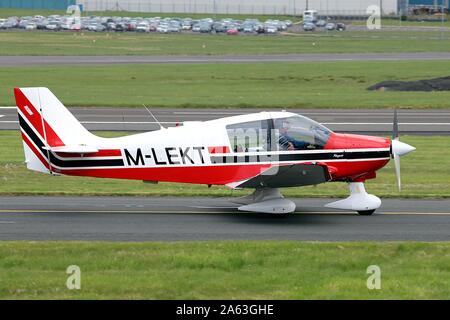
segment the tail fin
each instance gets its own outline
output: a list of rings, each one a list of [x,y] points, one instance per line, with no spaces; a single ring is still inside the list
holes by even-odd
[[[61,152],[77,152],[84,153],[95,152],[96,149],[88,146],[95,145],[96,136],[90,134],[48,88],[15,88],[14,91],[18,113],[27,167],[28,169],[47,173],[52,173],[52,168],[50,158],[50,151]]]

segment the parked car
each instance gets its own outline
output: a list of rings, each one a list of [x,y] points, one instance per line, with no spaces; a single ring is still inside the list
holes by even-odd
[[[194,24],[192,28],[192,31],[195,32],[200,32],[200,24],[196,23],[198,24]]]
[[[314,23],[310,22],[308,22],[303,24],[303,30],[306,31],[315,31],[316,27]]]
[[[238,32],[237,28],[231,28],[227,30],[226,34],[229,35],[238,35],[239,31]]]
[[[250,23],[245,23],[243,26],[243,32],[246,33],[251,33],[255,32],[254,25]]]
[[[265,26],[262,24],[259,24],[255,25],[254,29],[256,33],[260,34],[265,33],[266,29],[265,31]]]
[[[183,20],[183,21],[181,25],[182,30],[191,30],[192,28],[192,20]]]
[[[212,25],[210,23],[206,22],[201,24],[200,25],[200,30],[198,30],[202,33],[210,33],[212,29]]]
[[[31,17],[22,17],[20,21],[19,22],[17,27],[21,29],[25,29],[27,24],[29,23],[27,22],[31,22]]]
[[[180,32],[181,30],[181,25],[179,21],[173,20],[172,20],[169,25],[169,32]]]
[[[136,27],[136,31],[139,32],[150,32],[150,27],[148,23],[140,22],[142,23],[138,23]]]
[[[46,28],[47,30],[58,31],[60,30],[60,26],[59,22],[55,21],[51,21],[46,24]]]
[[[270,34],[276,34],[278,32],[278,28],[274,25],[267,25],[265,28],[265,33]]]
[[[166,24],[159,24],[156,30],[157,32],[164,33],[168,33],[169,31],[169,26]]]
[[[344,23],[337,23],[336,26],[336,30],[339,31],[345,31],[346,27]]]
[[[70,26],[70,30],[73,31],[80,31],[81,29],[81,23],[79,22],[75,22]]]
[[[71,28],[72,22],[73,24],[73,19],[68,20],[70,19],[64,21],[60,24],[60,28],[63,30],[70,30]]]
[[[46,28],[47,23],[48,25],[48,21],[45,19],[41,19],[43,20],[38,20],[36,24],[37,24],[37,29],[40,30],[45,30]]]
[[[114,31],[118,32],[122,32],[126,31],[126,27],[124,23],[117,23],[115,26]]]
[[[34,22],[31,21],[29,22],[25,25],[25,29],[28,30],[36,30],[37,28],[37,24]]]
[[[330,31],[335,30],[336,26],[334,23],[327,23],[325,27],[326,30]]]
[[[316,22],[316,27],[325,27],[327,23],[326,22],[325,20],[321,19]]]
[[[106,27],[102,24],[99,22],[97,22],[95,23],[90,26],[92,28],[89,30],[96,32],[101,32],[106,30]]]
[[[215,22],[212,26],[213,30],[217,33],[222,33],[227,31],[224,24],[221,22]]]

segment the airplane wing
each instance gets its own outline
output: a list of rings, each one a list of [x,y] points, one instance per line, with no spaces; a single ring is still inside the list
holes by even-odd
[[[294,164],[272,167],[258,175],[244,181],[241,181],[228,185],[233,188],[255,188],[264,187],[271,188],[290,187],[312,185],[330,181],[332,177],[333,169],[324,164],[314,164]]]

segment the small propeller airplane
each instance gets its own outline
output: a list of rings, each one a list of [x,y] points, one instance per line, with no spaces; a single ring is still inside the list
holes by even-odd
[[[335,133],[324,126],[306,117],[288,112],[264,112],[235,116],[200,122],[184,122],[182,126],[158,129],[160,130],[114,138],[104,138],[96,136],[86,130],[48,88],[14,88],[27,169],[55,175],[83,176],[103,178],[130,179],[154,182],[158,181],[212,185],[225,185],[234,189],[249,188],[256,189],[252,194],[235,200],[240,205],[239,210],[275,214],[285,214],[295,211],[295,203],[283,197],[279,191],[280,187],[297,187],[337,181],[349,183],[350,195],[345,199],[329,203],[325,207],[355,211],[362,215],[370,215],[382,205],[379,198],[366,192],[363,182],[376,177],[376,171],[383,167],[393,158],[399,191],[401,187],[400,172],[400,157],[414,150],[412,146],[399,141],[397,113],[394,113],[393,139],[359,135]]]

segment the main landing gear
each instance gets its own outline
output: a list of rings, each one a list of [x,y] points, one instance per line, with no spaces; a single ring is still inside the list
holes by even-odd
[[[237,209],[243,211],[266,213],[283,216],[287,214],[295,211],[296,207],[295,203],[292,201],[284,198],[281,194],[278,188],[258,188],[251,194],[247,196],[239,198],[233,201],[234,202],[240,204],[244,204]]]

